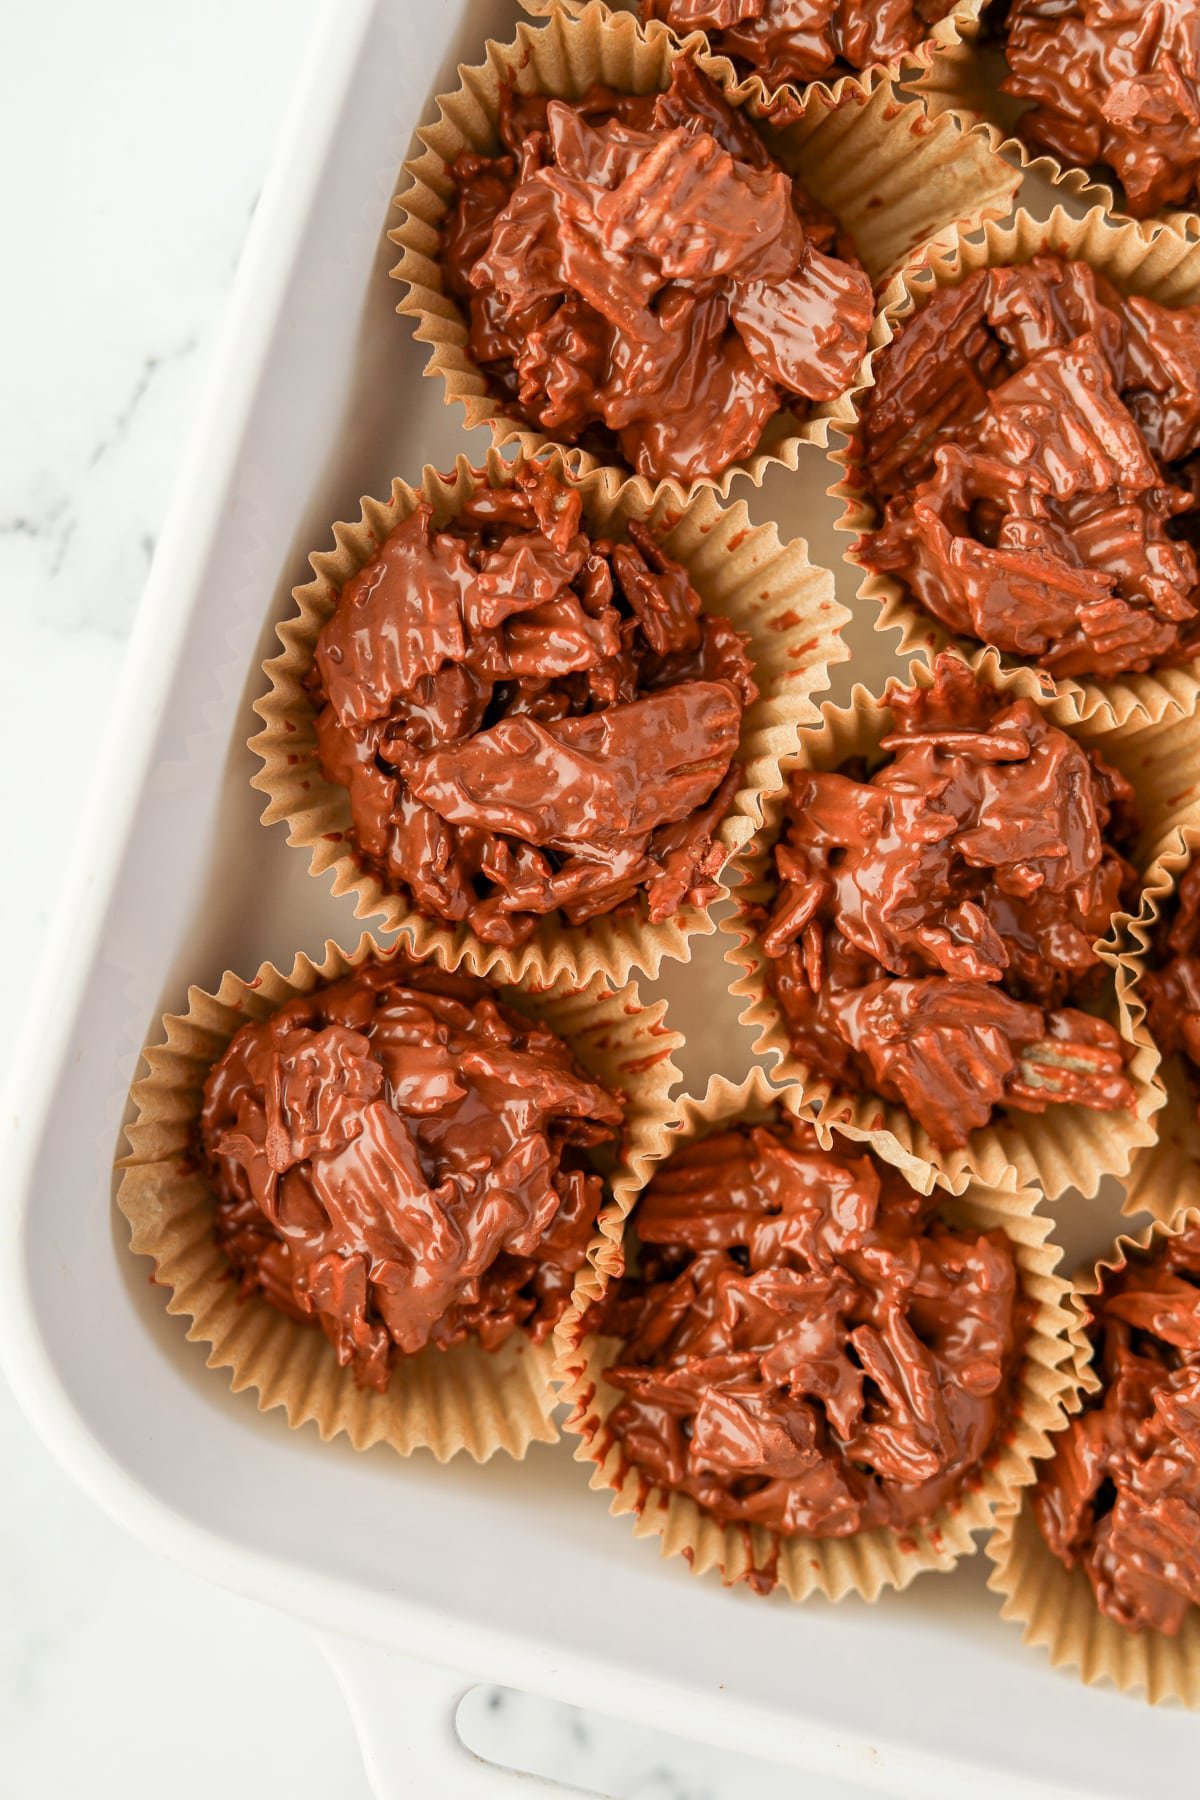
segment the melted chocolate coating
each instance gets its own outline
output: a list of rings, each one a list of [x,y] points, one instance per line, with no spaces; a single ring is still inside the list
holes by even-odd
[[[1047,150],[1066,164],[1110,167],[1124,188],[1127,211],[1142,218],[1169,207],[1192,207],[1200,194],[1200,10],[1188,0],[1014,0],[1007,13],[1005,51],[1009,73],[1002,90],[1033,105],[1020,119],[1018,130],[1036,150]]]
[[[1173,902],[1161,918],[1152,950],[1153,961],[1142,978],[1141,991],[1147,1006],[1149,1028],[1163,1056],[1181,1055],[1193,1093],[1200,1107],[1200,859],[1193,861],[1179,883]]]
[[[895,728],[880,746],[887,760],[872,773],[856,763],[838,772],[799,772],[792,777],[783,836],[774,853],[779,898],[755,919],[766,957],[769,983],[796,1054],[840,1087],[873,1092],[905,1106],[941,1147],[958,1147],[1001,1106],[1036,1112],[1061,1102],[1114,1111],[1133,1105],[1126,1049],[1116,1028],[1063,1002],[1094,998],[1104,985],[1104,969],[1093,947],[1137,879],[1115,845],[1129,840],[1136,820],[1134,793],[1121,775],[1048,721],[1033,703],[998,695],[948,654],[938,659],[933,686],[900,689],[890,696]]]
[[[931,27],[951,12],[956,0],[642,0],[642,17],[660,20],[681,34],[702,29],[715,51],[728,56],[743,73],[758,74],[769,89],[851,71],[859,72],[877,64],[902,59],[922,42]]]
[[[468,350],[504,407],[559,441],[584,444],[609,462],[625,460],[653,479],[714,477],[755,448],[765,425],[783,405],[832,399],[849,387],[861,363],[874,310],[870,281],[847,246],[838,244],[836,224],[801,193],[752,128],[687,59],[679,59],[667,92],[635,97],[597,86],[576,102],[505,91],[499,123],[504,155],[461,155],[452,167],[456,197],[442,234],[441,258],[447,289],[468,313]]]
[[[1087,265],[1045,256],[1026,266],[979,270],[958,287],[938,292],[878,357],[876,386],[867,398],[863,438],[864,474],[884,522],[860,547],[869,568],[894,575],[948,629],[1036,662],[1056,675],[1108,677],[1178,663],[1200,652],[1200,573],[1191,541],[1200,525],[1192,461],[1200,445],[1200,308],[1170,309],[1140,297],[1126,298]]]
[[[346,584],[318,640],[311,683],[319,758],[327,778],[348,788],[357,851],[391,891],[407,891],[422,914],[449,922],[466,921],[483,940],[513,948],[532,935],[543,915],[559,910],[570,925],[644,904],[653,923],[714,898],[725,852],[715,835],[741,779],[736,755],[744,710],[757,696],[743,637],[721,616],[704,614],[685,571],[635,522],[625,543],[588,539],[579,495],[536,463],[518,470],[513,488],[482,488],[440,529],[425,503],[385,541],[376,559]]]
[[[659,1486],[688,1494],[716,1520],[824,1537],[924,1522],[957,1493],[994,1443],[1009,1406],[1012,1377],[1026,1324],[1011,1248],[1004,1234],[951,1229],[896,1172],[869,1156],[819,1150],[813,1129],[783,1115],[771,1125],[727,1129],[677,1149],[643,1193],[633,1220],[641,1246],[639,1271],[623,1279],[600,1329],[625,1339],[618,1362],[604,1374],[624,1395],[607,1422],[629,1460]]]
[[[1200,1603],[1200,1229],[1193,1227],[1104,1278],[1101,1294],[1090,1301],[1095,1366],[1105,1384],[1055,1440],[1055,1455],[1043,1468],[1032,1500],[1045,1543],[1070,1568],[1084,1568],[1101,1611],[1122,1627],[1177,1636],[1192,1604]]]
[[[503,1005],[485,983],[392,959],[371,964],[240,1029],[206,1079],[200,1125],[203,1155],[216,1195],[216,1234],[246,1294],[255,1293],[295,1320],[321,1327],[359,1386],[385,1390],[394,1357],[475,1340],[492,1351],[520,1327],[536,1342],[545,1338],[565,1310],[592,1234],[604,1186],[585,1152],[619,1135],[624,1102],[586,1076],[557,1035]]]

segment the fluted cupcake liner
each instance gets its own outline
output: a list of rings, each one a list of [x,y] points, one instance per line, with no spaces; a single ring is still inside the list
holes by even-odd
[[[1165,227],[1194,236],[1200,233],[1200,215],[1193,209],[1166,208],[1149,219],[1136,221],[1124,210],[1113,178],[1096,176],[1091,169],[1063,162],[1053,154],[1026,143],[1016,129],[1024,103],[999,91],[998,82],[1003,76],[1003,52],[999,45],[987,46],[964,32],[904,85],[923,102],[932,118],[951,117],[964,129],[981,138],[995,154],[1006,159],[1023,174],[1042,180],[1071,202],[1084,207],[1102,206],[1115,223],[1135,222],[1150,228]]]
[[[517,443],[528,454],[552,440],[503,408],[466,350],[466,324],[458,304],[445,290],[438,259],[440,231],[453,195],[450,165],[462,151],[494,152],[498,146],[496,123],[502,84],[576,99],[598,82],[626,92],[649,93],[669,86],[672,63],[683,53],[677,38],[661,24],[642,27],[630,12],[615,13],[595,0],[574,17],[560,8],[540,26],[520,23],[510,43],[488,42],[482,64],[460,67],[458,91],[439,97],[437,120],[417,133],[424,150],[405,166],[406,184],[397,198],[404,220],[390,235],[402,254],[392,273],[408,290],[397,310],[416,321],[415,337],[431,347],[425,374],[443,381],[447,402],[463,405],[466,429],[487,425],[497,445]],[[877,280],[953,219],[974,222],[1009,213],[1020,177],[978,138],[963,134],[952,120],[930,123],[917,106],[901,104],[886,82],[869,93],[857,83],[809,92],[801,119],[767,138],[778,159],[848,230],[872,279]],[[755,454],[731,464],[717,481],[665,482],[678,501],[711,487],[725,496],[736,474],[746,474],[758,486],[773,463],[795,469],[803,443],[828,444],[830,426],[853,421],[852,394],[870,381],[866,358],[849,393],[815,406],[803,419],[783,410],[767,425]],[[565,449],[572,466],[586,471],[596,460],[578,448]]]
[[[1045,1544],[1027,1491],[1000,1509],[986,1552],[992,1564],[988,1589],[1002,1597],[1001,1618],[1022,1625],[1025,1644],[1047,1650],[1053,1667],[1074,1670],[1087,1685],[1108,1681],[1124,1692],[1139,1693],[1153,1705],[1170,1699],[1200,1708],[1200,1608],[1192,1607],[1177,1638],[1170,1638],[1152,1630],[1128,1631],[1100,1611],[1084,1569],[1068,1570]],[[1136,1236],[1119,1236],[1111,1252],[1074,1285],[1071,1305],[1078,1319],[1079,1370],[1083,1393],[1095,1393],[1101,1385],[1090,1365],[1090,1350],[1084,1332],[1091,1298],[1099,1291],[1103,1277],[1180,1230],[1200,1222],[1200,1211],[1191,1209],[1169,1226],[1161,1218]],[[1166,1213],[1165,1195],[1152,1209]]]
[[[291,1320],[258,1296],[240,1298],[228,1261],[214,1234],[215,1196],[194,1154],[204,1078],[242,1024],[267,1017],[288,1001],[386,954],[366,933],[348,954],[329,941],[319,964],[300,953],[287,974],[266,962],[249,982],[228,971],[214,993],[190,987],[186,1012],[165,1017],[161,1037],[144,1051],[146,1073],[132,1085],[134,1116],[127,1129],[129,1154],[121,1160],[117,1203],[131,1226],[131,1248],[154,1261],[156,1284],[169,1290],[168,1311],[189,1318],[188,1338],[206,1347],[208,1367],[227,1371],[231,1391],[254,1390],[261,1412],[282,1406],[292,1428],[313,1422],[325,1440],[344,1432],[357,1451],[383,1442],[402,1455],[426,1447],[442,1462],[462,1451],[481,1462],[500,1450],[519,1459],[531,1443],[555,1441],[552,1341],[536,1345],[518,1331],[494,1354],[473,1343],[396,1358],[386,1393],[358,1388],[321,1330]],[[679,1074],[671,1058],[682,1041],[665,1024],[665,1002],[644,1005],[634,984],[617,989],[599,977],[586,984],[497,983],[500,998],[558,1032],[590,1075],[627,1098],[622,1144],[606,1168],[606,1199],[581,1278],[594,1290],[603,1247],[619,1230],[670,1112],[668,1095]]]
[[[575,1459],[591,1467],[590,1488],[611,1495],[610,1513],[632,1519],[634,1536],[658,1539],[662,1557],[683,1557],[695,1575],[715,1570],[728,1585],[744,1580],[760,1588],[777,1584],[796,1602],[819,1592],[836,1601],[854,1593],[871,1602],[887,1589],[902,1589],[923,1571],[948,1570],[976,1548],[973,1534],[991,1524],[995,1512],[1033,1478],[1035,1464],[1077,1400],[1078,1380],[1067,1282],[1056,1273],[1060,1252],[1051,1240],[1051,1225],[1031,1190],[992,1191],[976,1184],[957,1198],[945,1190],[940,1201],[947,1220],[983,1230],[1002,1228],[1011,1241],[1023,1291],[1033,1303],[1033,1317],[1015,1385],[1010,1421],[979,1470],[965,1481],[959,1495],[923,1524],[902,1529],[880,1528],[839,1539],[780,1534],[758,1527],[719,1524],[688,1496],[650,1487],[606,1426],[620,1395],[603,1378],[619,1351],[619,1339],[586,1333],[590,1295],[582,1284],[560,1328],[559,1376],[570,1412],[564,1429],[579,1439]],[[652,1156],[665,1159],[674,1146],[740,1119],[760,1120],[793,1098],[774,1089],[758,1068],[737,1085],[714,1076],[703,1098],[684,1097],[674,1119],[661,1131]],[[625,1262],[618,1242],[607,1247],[603,1281],[619,1279]],[[629,1230],[636,1236],[636,1195]]]
[[[1147,1212],[1166,1224],[1184,1209],[1200,1209],[1200,1118],[1197,1114],[1197,1103],[1181,1054],[1163,1056],[1159,1076],[1165,1091],[1165,1103],[1155,1119],[1155,1142],[1136,1152],[1123,1190],[1123,1212],[1128,1216]],[[1182,877],[1200,849],[1200,823],[1184,823],[1173,840],[1162,849],[1147,872],[1138,929],[1149,945],[1158,921]],[[1200,792],[1200,732],[1181,727],[1175,733],[1160,733],[1162,753],[1179,772],[1184,784],[1195,782]]]
[[[663,924],[650,924],[643,912],[599,918],[573,928],[548,915],[530,940],[514,951],[483,943],[467,926],[427,918],[403,894],[389,890],[356,852],[347,789],[326,779],[317,760],[314,707],[305,686],[320,629],[334,611],[342,585],[377,555],[383,540],[425,498],[440,526],[482,485],[512,485],[515,466],[492,450],[482,471],[461,455],[449,474],[425,468],[419,488],[394,480],[388,500],[363,499],[359,521],[334,526],[334,548],[311,556],[314,579],[293,591],[296,611],[277,628],[282,650],[263,666],[270,688],[254,705],[264,727],[249,743],[263,763],[252,784],[269,798],[262,821],[287,823],[290,843],[308,851],[313,875],[332,873],[332,893],[354,896],[356,917],[380,919],[383,931],[403,930],[417,954],[445,962],[465,955],[474,973],[586,980],[597,973],[622,981],[635,969],[655,975],[663,958],[686,959],[690,938],[715,930],[708,909],[690,906]],[[579,485],[586,527],[596,536],[621,536],[631,519],[645,523],[667,552],[685,565],[707,612],[723,615],[747,635],[760,696],[743,717],[738,759],[744,777],[717,834],[728,855],[748,841],[761,822],[764,797],[781,784],[780,760],[794,750],[798,727],[818,717],[812,696],[829,687],[829,669],[848,655],[840,634],[849,614],[835,602],[833,576],[810,563],[802,540],[782,543],[774,526],[752,526],[743,503],[722,507],[711,493],[702,493],[683,511],[665,489],[603,469],[572,476],[555,450],[545,453],[559,478]]]
[[[699,29],[686,32],[669,26],[684,52],[694,56],[698,67],[720,85],[733,104],[746,106],[753,115],[781,122],[798,116],[814,93],[832,98],[840,94],[848,83],[868,93],[881,81],[917,78],[943,53],[975,40],[987,0],[959,0],[943,19],[936,22],[917,46],[901,56],[871,65],[868,69],[802,84],[785,83],[771,88],[758,73],[740,74],[732,59],[714,46],[706,31]],[[521,7],[532,16],[546,18],[558,10],[577,18],[593,0],[520,0]],[[616,0],[610,9],[639,16],[639,0]]]
[[[869,342],[873,356],[894,339],[904,322],[920,312],[938,290],[956,287],[981,268],[1025,264],[1043,253],[1086,262],[1126,294],[1144,296],[1169,306],[1200,304],[1200,246],[1168,231],[1153,232],[1132,222],[1117,226],[1099,206],[1077,220],[1059,206],[1042,222],[1020,208],[1010,223],[987,222],[981,232],[948,231],[896,275],[883,293]],[[870,571],[862,556],[861,539],[881,522],[862,470],[862,442],[856,432],[828,451],[840,477],[831,492],[846,508],[838,526],[855,540],[845,559],[864,571],[857,597],[877,611],[876,629],[899,634],[897,654],[931,662],[943,649],[952,648],[976,669],[990,650],[978,640],[957,636],[921,606],[895,577]],[[1192,715],[1200,704],[1200,658],[1176,667],[1104,679],[1060,677],[992,647],[1004,670],[1019,674],[1022,692],[1034,697],[1060,695],[1075,720],[1106,716],[1121,726]]]
[[[1105,1175],[1126,1176],[1135,1152],[1155,1142],[1156,1115],[1164,1103],[1159,1054],[1150,1037],[1136,986],[1153,922],[1146,900],[1135,914],[1118,913],[1097,952],[1114,973],[1108,1013],[1133,1053],[1128,1071],[1137,1099],[1132,1113],[1096,1113],[1077,1105],[1052,1105],[1040,1114],[1000,1111],[959,1150],[941,1150],[905,1109],[869,1092],[842,1091],[796,1056],[767,983],[768,961],[745,913],[773,899],[772,851],[781,828],[787,785],[767,800],[764,829],[735,863],[737,909],[720,927],[735,940],[725,957],[740,973],[730,992],[746,1001],[741,1021],[757,1032],[755,1051],[775,1057],[773,1080],[798,1086],[801,1104],[823,1133],[833,1121],[845,1134],[868,1143],[900,1168],[913,1186],[928,1193],[939,1173],[955,1190],[971,1179],[994,1189],[1011,1183],[1040,1188],[1051,1200],[1072,1187],[1090,1198]],[[1143,825],[1134,860],[1140,872],[1185,861],[1187,836],[1200,825],[1200,738],[1170,721],[1151,726],[1118,725],[1103,711],[1081,720],[1072,717],[1069,704],[1030,690],[1021,673],[1003,672],[991,650],[975,664],[979,678],[1015,699],[1028,696],[1059,726],[1114,764],[1134,784]],[[850,757],[873,754],[891,726],[889,695],[905,682],[894,676],[879,697],[856,685],[847,706],[822,705],[820,726],[803,731],[797,756],[784,771],[837,768]],[[932,670],[915,661],[907,678],[922,687],[932,684]]]

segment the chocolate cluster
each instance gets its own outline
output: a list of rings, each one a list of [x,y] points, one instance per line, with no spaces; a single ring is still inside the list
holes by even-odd
[[[356,850],[389,890],[409,893],[414,907],[435,920],[466,923],[484,941],[515,948],[556,911],[571,925],[643,904],[652,923],[713,899],[725,851],[715,836],[741,780],[737,753],[744,709],[757,697],[744,637],[722,616],[705,614],[685,570],[635,521],[622,542],[587,535],[579,493],[538,463],[519,468],[510,487],[482,486],[440,527],[425,502],[381,544],[378,556],[346,584],[317,642],[311,681],[319,759],[325,775],[348,789]]]
[[[503,90],[499,121],[501,155],[460,154],[452,166],[454,197],[442,238],[441,259],[446,287],[468,317],[467,348],[503,409],[560,442],[585,445],[610,462],[622,459],[650,478],[713,478],[754,450],[768,421],[782,408],[833,399],[851,386],[864,356],[873,310],[870,281],[846,245],[835,247],[836,227],[775,161],[755,130],[686,59],[678,59],[667,92],[635,96],[597,86],[576,102]]]
[[[384,1391],[394,1358],[473,1341],[493,1351],[519,1328],[540,1342],[564,1313],[591,1238],[603,1190],[587,1153],[620,1133],[623,1101],[587,1077],[557,1035],[506,1006],[481,982],[391,960],[371,964],[240,1029],[206,1079],[200,1125],[202,1155],[216,1196],[216,1235],[245,1294],[256,1293],[290,1318],[322,1329],[359,1386]]]
[[[1054,1458],[1044,1466],[1034,1494],[1035,1515],[1046,1543],[1068,1568],[1082,1567],[1091,1583],[1099,1610],[1124,1628],[1177,1636],[1192,1605],[1200,1604],[1200,1228],[1193,1227],[1162,1243],[1153,1253],[1104,1276],[1101,1293],[1090,1302],[1094,1365],[1103,1385],[1056,1440]]]
[[[1042,255],[1026,266],[987,268],[934,295],[877,358],[877,382],[866,403],[862,446],[864,478],[884,521],[859,547],[866,566],[897,578],[926,610],[954,633],[986,642],[1062,676],[1112,676],[1179,663],[1200,653],[1198,466],[1200,439],[1200,308],[1172,309],[1138,296],[1125,297],[1086,264]]]
[[[1002,84],[1004,91],[1031,105],[1018,122],[1021,135],[1038,151],[1048,151],[1064,163],[1111,169],[1122,185],[1127,211],[1140,218],[1167,208],[1193,207],[1200,196],[1200,9],[1190,0],[1012,0],[1003,29],[1009,74]]]
[[[866,1154],[820,1150],[812,1129],[785,1115],[768,1125],[739,1125],[678,1148],[642,1194],[632,1220],[640,1246],[637,1271],[623,1279],[601,1328],[624,1341],[605,1379],[623,1395],[607,1422],[626,1459],[659,1487],[689,1495],[715,1520],[821,1537],[842,1537],[878,1526],[915,1526],[952,1500],[995,1442],[1010,1404],[1013,1374],[1027,1322],[1009,1241],[1003,1233],[952,1227],[893,1170]]]
[[[934,25],[951,12],[956,0],[642,0],[642,15],[647,20],[660,20],[682,35],[695,30],[705,31],[714,50],[729,57],[741,72],[759,75],[769,90],[901,60],[919,46]]]
[[[766,956],[768,978],[795,1055],[838,1088],[872,1092],[906,1107],[939,1147],[959,1147],[1001,1107],[1038,1113],[1057,1103],[1120,1111],[1134,1104],[1125,1046],[1115,1026],[1069,1002],[1092,1002],[1103,993],[1105,971],[1094,947],[1137,881],[1121,850],[1135,832],[1135,798],[1126,778],[1055,725],[1029,700],[1013,700],[976,678],[959,658],[939,657],[932,686],[895,689],[888,695],[894,726],[878,747],[884,761],[871,770],[861,760],[831,772],[800,771],[792,777],[781,839],[773,852],[779,892],[771,908],[750,914]]]

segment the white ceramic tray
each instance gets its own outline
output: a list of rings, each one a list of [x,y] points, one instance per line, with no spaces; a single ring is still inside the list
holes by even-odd
[[[279,831],[262,829],[246,743],[262,658],[308,551],[393,475],[450,463],[464,440],[395,308],[384,228],[412,131],[462,59],[477,60],[485,35],[511,32],[516,0],[337,0],[315,45],[246,254],[222,352],[143,604],[105,757],[31,1017],[17,1089],[4,1109],[10,1194],[0,1246],[0,1349],[27,1414],[80,1483],[137,1536],[195,1570],[317,1625],[348,1691],[378,1794],[432,1799],[508,1791],[518,1780],[463,1753],[452,1724],[459,1696],[480,1678],[531,1689],[795,1766],[798,1793],[871,1792],[938,1800],[974,1795],[1119,1797],[1196,1792],[1200,1721],[1056,1675],[998,1616],[982,1557],[869,1607],[759,1599],[692,1576],[611,1518],[565,1445],[535,1449],[523,1465],[362,1455],[258,1413],[252,1395],[231,1396],[129,1252],[110,1173],[138,1048],[187,986],[358,934],[348,902],[336,903]],[[714,1067],[736,1078],[750,1061],[716,939],[661,982],[689,1039],[686,1075],[697,1086]],[[811,540],[815,560],[838,564],[825,459],[812,450],[798,475],[773,474],[752,510]],[[1100,1247],[1116,1218],[1113,1204],[1059,1209],[1071,1253]],[[855,677],[880,681],[891,655],[862,619],[852,629]]]

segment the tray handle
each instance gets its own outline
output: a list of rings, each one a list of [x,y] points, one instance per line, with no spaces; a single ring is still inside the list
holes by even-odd
[[[344,1693],[357,1733],[368,1778],[376,1800],[513,1800],[519,1795],[538,1800],[579,1794],[579,1790],[482,1760],[462,1742],[455,1725],[461,1699],[479,1680],[459,1671],[417,1661],[350,1638],[319,1632],[316,1638]]]

